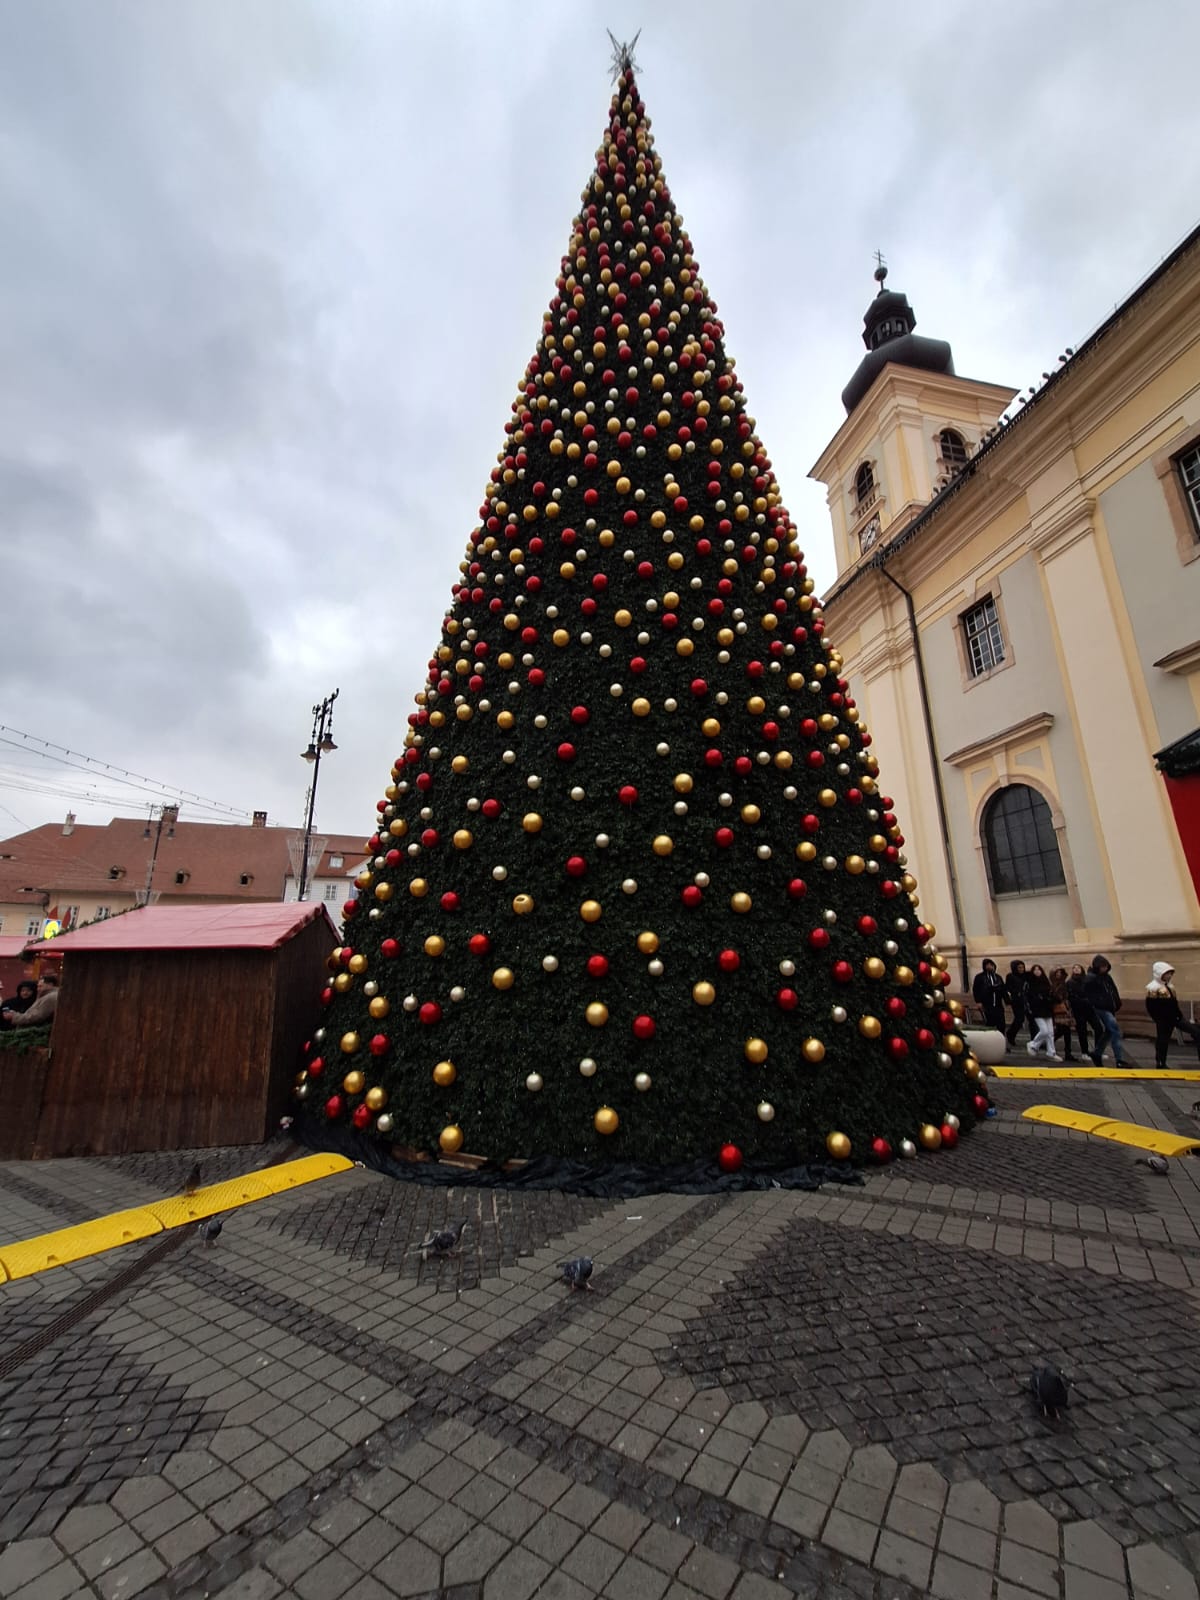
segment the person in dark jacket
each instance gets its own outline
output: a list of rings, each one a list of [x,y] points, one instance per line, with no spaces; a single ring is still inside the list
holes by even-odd
[[[1050,984],[1054,1001],[1054,1035],[1056,1046],[1059,1039],[1064,1041],[1063,1061],[1070,1063],[1078,1059],[1072,1054],[1071,1010],[1067,991],[1068,979],[1066,969],[1060,965],[1050,972]]]
[[[981,1010],[985,1024],[1003,1033],[1005,1029],[1005,1014],[1004,1003],[1005,989],[1004,980],[999,976],[994,959],[984,958],[981,970],[974,978],[972,988],[972,997]]]
[[[1084,995],[1085,971],[1081,964],[1074,964],[1066,981],[1066,992],[1067,1002],[1074,1020],[1083,1057],[1089,1055],[1089,1031],[1094,1037],[1094,1048],[1098,1048],[1103,1037],[1103,1033]]]
[[[23,979],[18,984],[15,994],[10,1000],[3,1002],[3,1010],[0,1014],[0,1029],[8,1030],[16,1026],[15,1018],[31,1008],[37,996],[37,982],[31,979]]]
[[[1034,1032],[1026,1048],[1030,1056],[1044,1054],[1049,1060],[1057,1062],[1059,1058],[1054,1050],[1054,999],[1052,989],[1043,967],[1036,963],[1030,968],[1025,985],[1025,1009]]]
[[[1161,1069],[1168,1067],[1167,1050],[1173,1033],[1177,1030],[1196,1045],[1198,1058],[1200,1058],[1200,1026],[1184,1018],[1173,986],[1174,970],[1169,963],[1157,962],[1153,964],[1151,982],[1147,985],[1145,1004],[1148,1014],[1155,1023],[1156,1031],[1155,1047],[1156,1067]]]
[[[1096,1049],[1090,1053],[1090,1058],[1097,1067],[1101,1066],[1106,1045],[1111,1044],[1117,1066],[1129,1065],[1117,1017],[1122,1002],[1114,980],[1111,976],[1111,965],[1105,956],[1097,954],[1084,977],[1083,993],[1099,1024],[1105,1031],[1104,1039],[1098,1040]]]
[[[1017,1034],[1026,1017],[1024,998],[1025,991],[1026,971],[1024,961],[1015,960],[1010,963],[1009,974],[1005,981],[1005,995],[1013,1013],[1012,1021],[1006,1032],[1006,1042],[1010,1050],[1014,1047]]]

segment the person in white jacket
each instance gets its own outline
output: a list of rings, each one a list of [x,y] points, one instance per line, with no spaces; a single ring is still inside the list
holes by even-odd
[[[1157,1069],[1167,1068],[1167,1051],[1173,1032],[1178,1031],[1194,1043],[1200,1058],[1200,1026],[1184,1018],[1173,986],[1174,970],[1169,963],[1160,961],[1153,964],[1151,981],[1146,987],[1146,1010],[1156,1026],[1155,1052]]]

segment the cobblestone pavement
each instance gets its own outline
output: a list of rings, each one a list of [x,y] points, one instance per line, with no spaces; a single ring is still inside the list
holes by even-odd
[[[865,1188],[605,1202],[558,1195],[414,1188],[358,1170],[232,1213],[216,1249],[177,1234],[0,1288],[0,1597],[57,1600],[72,1595],[330,1600],[437,1594],[458,1600],[769,1600],[794,1595],[821,1600],[1200,1600],[1200,1163],[1178,1160],[1158,1179],[1127,1149],[1019,1120],[1022,1107],[1045,1100],[1200,1134],[1193,1084],[995,1084],[1000,1113],[955,1151],[871,1173]],[[18,1238],[177,1189],[194,1156],[0,1165],[0,1233]],[[1075,1379],[1071,1408],[1057,1423],[1036,1416],[1025,1387],[1033,1361],[1050,1357]],[[417,1246],[431,1225],[467,1219],[462,1251],[446,1263],[422,1263]],[[583,1251],[597,1258],[593,1293],[573,1293],[555,1279],[557,1262]],[[204,1152],[206,1178],[248,1170],[271,1151]]]

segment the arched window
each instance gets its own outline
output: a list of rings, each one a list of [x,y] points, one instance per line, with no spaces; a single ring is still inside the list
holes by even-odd
[[[873,470],[869,461],[864,461],[857,470],[855,481],[855,493],[857,509],[862,510],[871,504],[875,497],[875,482]]]
[[[1065,877],[1049,806],[1039,793],[1027,785],[1013,784],[999,790],[987,804],[982,821],[982,832],[993,896],[1029,893],[1064,887]]]
[[[965,441],[957,431],[947,428],[940,432],[938,438],[939,454],[942,465],[949,470],[957,470],[967,464],[968,456]]]

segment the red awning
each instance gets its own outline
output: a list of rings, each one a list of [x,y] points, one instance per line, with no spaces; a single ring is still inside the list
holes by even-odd
[[[136,909],[30,946],[34,951],[64,955],[91,952],[221,949],[277,949],[313,920],[324,919],[333,938],[338,932],[323,904],[293,903],[254,903],[189,906],[158,905]]]

